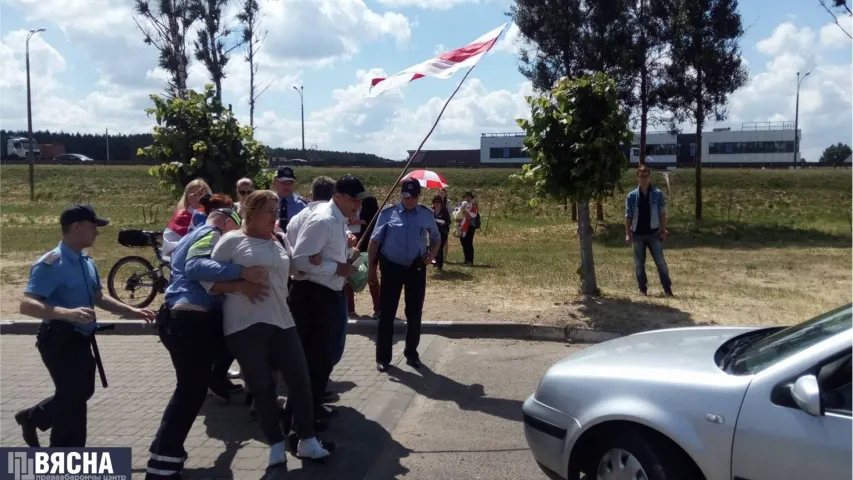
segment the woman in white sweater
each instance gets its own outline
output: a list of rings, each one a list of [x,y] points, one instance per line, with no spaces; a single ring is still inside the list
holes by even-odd
[[[272,372],[276,370],[281,373],[288,387],[288,403],[294,414],[296,433],[299,438],[296,454],[298,458],[320,459],[328,456],[329,452],[315,436],[313,404],[306,358],[287,302],[291,249],[286,237],[273,233],[278,213],[278,200],[274,192],[264,190],[252,192],[242,203],[245,214],[241,229],[223,235],[213,251],[212,258],[220,262],[234,263],[245,266],[263,266],[269,273],[269,297],[254,303],[244,296],[227,294],[223,309],[225,342],[240,366],[249,390],[253,393],[261,427],[270,445],[270,467],[286,465],[285,439],[289,429],[283,429],[280,424],[281,412],[276,402],[277,396],[272,379]]]

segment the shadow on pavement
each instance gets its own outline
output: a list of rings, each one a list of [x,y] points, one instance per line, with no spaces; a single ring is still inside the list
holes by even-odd
[[[477,384],[465,385],[433,371],[424,364],[416,374],[393,366],[387,371],[391,381],[401,383],[421,395],[434,400],[455,402],[461,410],[482,412],[496,417],[521,422],[523,401],[490,397],[486,396],[483,384]]]
[[[408,469],[399,464],[399,459],[408,456],[410,451],[392,439],[390,434],[376,422],[368,419],[356,409],[349,407],[338,407],[339,416],[330,422],[327,430],[318,433],[321,439],[327,439],[336,443],[336,449],[330,458],[322,463],[301,462],[288,453],[288,473],[280,474],[274,478],[325,480],[362,480],[366,475],[384,450],[385,466],[391,464],[394,476],[407,474]],[[247,469],[257,473],[257,478],[262,478],[266,465],[266,453],[250,465],[235,465],[235,460],[240,463],[239,451],[253,439],[265,447],[266,441],[256,420],[250,418],[247,406],[240,405],[243,397],[237,396],[227,405],[209,399],[200,414],[204,419],[208,437],[223,442],[222,450],[211,468],[185,468],[183,477],[207,479],[235,479],[235,466],[240,470],[238,477],[244,477]],[[187,448],[192,458],[192,448]]]

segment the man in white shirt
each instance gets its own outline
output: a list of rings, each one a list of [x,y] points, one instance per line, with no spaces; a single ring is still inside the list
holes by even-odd
[[[333,198],[335,189],[335,181],[331,178],[326,176],[322,176],[314,179],[312,183],[312,201],[308,203],[306,207],[293,217],[290,220],[287,227],[286,236],[291,246],[295,245],[298,233],[301,227],[312,211],[319,205],[329,202]]]
[[[343,289],[347,277],[357,270],[349,261],[351,249],[348,244],[347,218],[353,217],[361,206],[361,200],[369,196],[359,178],[347,175],[336,182],[332,201],[317,204],[297,227],[296,240],[293,244],[292,262],[299,272],[294,276],[288,301],[307,357],[312,386],[312,394],[315,405],[315,420],[324,420],[338,413],[322,408],[322,401],[331,371],[334,344],[331,340],[335,323],[345,316],[345,299]],[[324,261],[319,265],[312,265],[310,257],[319,253]]]
[[[306,207],[290,220],[286,234],[288,240],[291,245],[295,245],[299,231],[310,214],[317,206],[331,201],[335,191],[335,182],[332,178],[325,176],[314,178],[312,185],[312,200]],[[331,372],[342,357],[345,347],[348,318],[346,310],[343,315],[333,323],[331,331],[332,352],[330,370]],[[334,398],[334,392],[325,392],[322,401],[329,401]],[[356,240],[355,236],[348,233],[348,245],[354,246]]]

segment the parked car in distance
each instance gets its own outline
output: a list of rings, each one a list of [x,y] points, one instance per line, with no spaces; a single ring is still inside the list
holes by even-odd
[[[794,326],[753,328],[733,327],[690,327],[644,332],[608,341],[577,352],[551,366],[523,407],[524,431],[531,453],[549,478],[607,480],[623,479],[668,480],[756,480],[851,479],[851,346],[853,339],[850,304]]]
[[[59,161],[78,162],[82,162],[86,163],[95,161],[91,158],[81,154],[76,154],[72,153],[70,154],[66,154],[58,155],[54,157],[54,161],[61,162]]]

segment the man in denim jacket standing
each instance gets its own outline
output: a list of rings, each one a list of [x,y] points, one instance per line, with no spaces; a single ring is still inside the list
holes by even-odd
[[[625,215],[626,219],[625,226],[626,232],[625,239],[626,245],[633,245],[633,251],[636,277],[640,291],[643,295],[647,295],[647,279],[645,266],[646,258],[646,248],[650,251],[656,266],[664,292],[668,296],[672,296],[671,281],[663,253],[662,242],[668,237],[665,201],[663,193],[656,187],[651,184],[651,171],[649,167],[642,165],[637,168],[638,187],[627,194]]]

